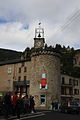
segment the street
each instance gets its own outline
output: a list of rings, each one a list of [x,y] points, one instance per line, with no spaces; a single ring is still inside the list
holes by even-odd
[[[34,113],[27,115],[26,114],[23,118],[22,116],[20,120],[42,120],[40,119],[45,120],[80,120],[80,113],[79,115],[73,114],[66,114],[58,112],[50,111],[44,111],[40,112]],[[16,118],[13,119],[14,120],[16,120]],[[13,120],[12,119],[10,119],[8,120]]]

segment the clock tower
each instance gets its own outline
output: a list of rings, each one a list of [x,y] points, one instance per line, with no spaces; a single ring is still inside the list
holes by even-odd
[[[41,23],[39,23],[39,27],[35,29],[35,33],[34,44],[34,48],[43,48],[44,46],[45,41],[44,36],[44,30],[45,29],[41,28],[40,24],[41,26]]]

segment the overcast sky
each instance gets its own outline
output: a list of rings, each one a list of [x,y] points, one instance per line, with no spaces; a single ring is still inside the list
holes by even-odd
[[[35,28],[38,27],[38,23],[41,22],[41,27],[44,28],[45,34],[45,39],[47,44],[50,45],[60,44],[63,46],[64,44],[67,48],[68,44],[70,47],[74,47],[76,49],[80,49],[80,0],[0,0],[0,48],[10,49],[20,51],[24,51],[26,47],[33,47],[34,43],[34,39],[33,39],[35,35]]]

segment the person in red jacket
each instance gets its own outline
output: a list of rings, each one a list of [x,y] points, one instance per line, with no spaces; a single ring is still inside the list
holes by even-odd
[[[15,92],[15,93],[12,97],[13,110],[13,115],[15,115],[15,109],[18,98],[17,92]]]

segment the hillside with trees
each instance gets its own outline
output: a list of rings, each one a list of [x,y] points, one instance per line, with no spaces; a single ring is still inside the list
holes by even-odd
[[[74,50],[74,48],[70,48],[68,45],[67,49],[65,46],[61,47],[62,46],[57,44],[55,48],[55,49],[61,53],[61,60],[60,58],[61,62],[61,73],[69,75],[75,77],[79,77],[80,79],[80,67],[74,67],[73,65],[73,61],[75,54],[76,56],[77,50]],[[80,51],[80,50],[79,49],[79,51]]]
[[[0,62],[5,61],[17,59],[20,59],[21,57],[22,52],[18,52],[13,50],[5,49],[0,48]]]

